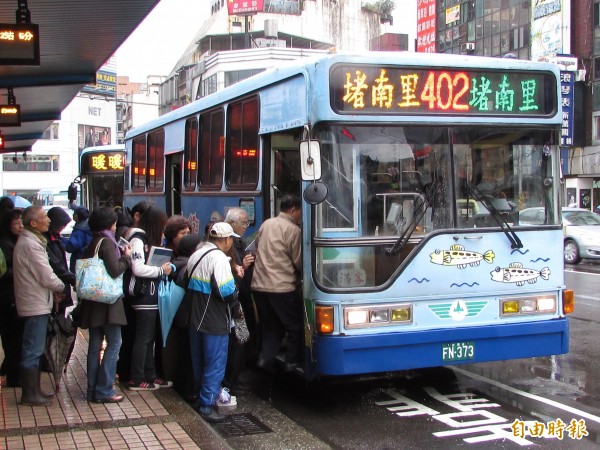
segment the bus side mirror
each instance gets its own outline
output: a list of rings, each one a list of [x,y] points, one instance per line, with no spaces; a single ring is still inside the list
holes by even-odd
[[[302,180],[305,181],[314,181],[321,178],[321,166],[320,145],[317,140],[308,140],[300,142],[300,157]]]
[[[68,200],[71,202],[77,200],[78,189],[76,184],[75,183],[71,183],[68,188]]]

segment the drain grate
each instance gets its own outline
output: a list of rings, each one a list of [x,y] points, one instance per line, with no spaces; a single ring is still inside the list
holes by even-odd
[[[225,437],[245,436],[250,435],[269,433],[273,431],[254,416],[248,413],[242,414],[234,414],[228,415],[226,420],[224,422],[214,425],[216,430]]]

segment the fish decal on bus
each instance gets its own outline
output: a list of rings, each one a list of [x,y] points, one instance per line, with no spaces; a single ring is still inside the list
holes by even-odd
[[[464,269],[468,266],[477,267],[483,259],[486,263],[492,263],[495,257],[494,251],[489,250],[482,254],[477,252],[467,250],[461,245],[455,244],[450,247],[450,250],[442,250],[436,249],[430,256],[432,263],[447,266],[456,266],[460,269]]]
[[[496,267],[496,269],[490,272],[491,278],[494,281],[506,283],[516,283],[517,286],[523,286],[526,282],[531,284],[536,282],[539,277],[545,280],[548,280],[551,272],[549,268],[545,267],[539,271],[534,269],[524,268],[522,264],[518,262],[514,262],[508,265],[510,266],[504,268]]]

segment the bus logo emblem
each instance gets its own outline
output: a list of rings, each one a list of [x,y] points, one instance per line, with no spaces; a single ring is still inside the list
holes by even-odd
[[[439,319],[451,319],[456,321],[460,321],[467,317],[476,317],[488,303],[487,301],[472,301],[456,300],[451,303],[447,303],[428,305],[428,307]]]

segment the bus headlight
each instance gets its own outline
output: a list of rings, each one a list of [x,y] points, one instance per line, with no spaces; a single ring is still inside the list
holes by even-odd
[[[344,309],[344,325],[346,329],[386,326],[412,323],[412,304],[387,304],[385,305],[369,305],[346,307]]]
[[[557,306],[556,295],[544,295],[542,296],[519,298],[513,298],[501,299],[501,315],[504,316],[524,315],[537,314],[551,314],[556,313]]]
[[[346,318],[347,324],[354,325],[359,325],[367,323],[368,314],[368,310],[352,310],[347,312]]]

